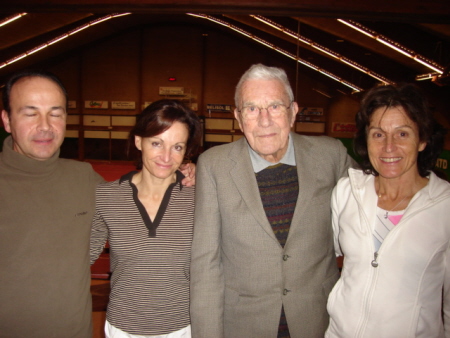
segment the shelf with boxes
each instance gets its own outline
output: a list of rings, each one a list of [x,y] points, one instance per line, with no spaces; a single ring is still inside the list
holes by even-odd
[[[129,132],[135,124],[137,111],[135,101],[109,101],[90,100],[84,102],[84,107],[78,110],[74,101],[69,101],[69,109],[67,119],[66,139],[62,147],[62,153],[63,157],[76,158],[80,159],[113,160],[128,161],[127,154],[128,138]]]
[[[319,107],[299,107],[294,127],[295,132],[303,134],[320,135],[325,134],[326,130],[326,120],[323,108]]]
[[[204,132],[205,148],[219,144],[227,143],[235,141],[244,136],[240,129],[237,121],[234,117],[233,113],[224,111],[214,111],[208,110],[208,112],[203,116],[204,120]]]

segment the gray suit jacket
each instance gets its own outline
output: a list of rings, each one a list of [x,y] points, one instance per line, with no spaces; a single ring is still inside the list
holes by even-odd
[[[333,245],[330,202],[332,190],[339,178],[347,174],[347,168],[353,163],[341,142],[332,138],[304,136],[292,133],[294,144],[299,183],[299,195],[286,244],[283,249],[276,238],[264,211],[245,139],[212,148],[201,155],[197,164],[196,204],[191,269],[191,318],[193,337],[223,338],[276,338],[282,304],[285,310],[291,337],[323,337],[328,323],[326,308],[327,297],[338,277]]]

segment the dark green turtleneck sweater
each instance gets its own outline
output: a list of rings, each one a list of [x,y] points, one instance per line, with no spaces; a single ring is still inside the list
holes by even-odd
[[[58,158],[59,152],[46,161],[38,161],[24,156],[12,150],[12,139],[8,136],[3,145],[3,151],[0,156],[0,337],[66,337],[92,337],[91,312],[89,249],[89,238],[95,200],[95,187],[103,179],[94,172],[89,164]]]

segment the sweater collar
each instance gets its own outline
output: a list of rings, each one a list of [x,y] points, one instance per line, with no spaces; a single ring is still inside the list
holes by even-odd
[[[55,167],[59,157],[60,151],[59,149],[53,156],[46,160],[42,161],[36,160],[23,155],[13,150],[13,143],[11,135],[4,140],[3,147],[3,151],[1,154],[4,164],[17,171],[21,172],[25,174],[30,174],[38,176],[52,173]]]
[[[181,182],[185,177],[183,173],[178,169],[175,173],[176,173],[176,182],[172,183],[169,187],[171,190],[172,188],[170,187],[174,186],[179,185],[180,192],[182,190],[183,186]],[[123,175],[119,180],[119,184],[121,184],[126,181],[129,181],[131,184],[132,178],[135,174],[139,172],[140,171],[132,171],[128,173]]]

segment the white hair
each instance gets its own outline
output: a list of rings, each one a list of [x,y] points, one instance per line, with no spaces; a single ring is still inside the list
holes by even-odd
[[[269,67],[259,63],[251,66],[241,77],[236,87],[235,94],[235,103],[236,107],[239,107],[241,100],[241,93],[243,84],[248,80],[258,79],[267,80],[273,80],[271,79],[279,80],[284,86],[287,94],[289,98],[290,102],[294,101],[294,95],[285,71],[283,69],[275,67]]]

